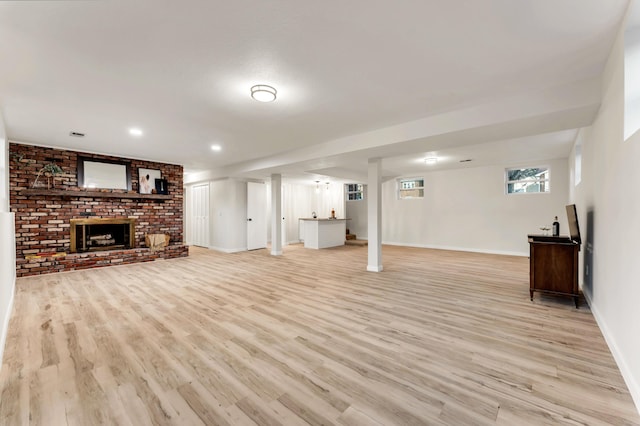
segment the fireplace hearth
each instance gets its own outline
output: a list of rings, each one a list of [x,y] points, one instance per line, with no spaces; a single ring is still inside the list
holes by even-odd
[[[135,218],[93,218],[89,219],[70,219],[70,252],[75,253],[101,251],[134,248],[135,242]]]

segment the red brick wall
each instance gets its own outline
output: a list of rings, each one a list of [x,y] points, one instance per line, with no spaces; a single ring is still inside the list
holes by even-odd
[[[16,255],[18,266],[18,275],[29,275],[28,271],[21,271],[20,265],[28,265],[34,262],[24,262],[25,255],[43,252],[69,252],[70,242],[70,219],[86,217],[82,214],[107,218],[123,217],[136,218],[135,249],[145,248],[144,239],[145,233],[163,233],[171,235],[170,246],[183,246],[184,250],[174,247],[166,252],[174,257],[186,255],[186,249],[183,245],[183,166],[122,158],[10,143],[10,207],[16,217]],[[78,156],[128,162],[131,168],[132,192],[138,193],[138,168],[157,169],[161,171],[162,177],[167,180],[170,199],[161,200],[91,197],[81,196],[84,189],[78,187],[77,168]],[[78,191],[78,197],[24,194],[23,190],[31,188],[39,170],[50,161],[55,161],[65,172],[54,179],[54,190]],[[31,273],[52,272],[43,266],[33,265]],[[153,254],[155,256],[136,256],[144,260],[169,256]],[[73,262],[69,262],[63,270],[75,269]],[[109,190],[106,192],[121,193],[129,192],[125,190]],[[39,181],[46,184],[47,178],[42,176]],[[80,260],[80,255],[70,255],[71,260],[76,257]]]

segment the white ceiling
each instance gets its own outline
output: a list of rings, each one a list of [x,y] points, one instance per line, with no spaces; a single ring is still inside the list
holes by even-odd
[[[629,1],[625,0],[407,0],[399,2],[376,0],[326,1],[322,2],[239,0],[233,1],[101,0],[93,1],[0,1],[0,104],[9,140],[181,164],[191,171],[214,170],[201,176],[233,175],[260,178],[277,171],[287,176],[362,176],[368,158],[379,156],[388,175],[414,173],[422,166],[415,161],[432,151],[446,158],[437,167],[459,167],[453,159],[472,157],[475,165],[491,162],[567,157],[576,131],[565,131],[590,124],[599,104],[599,78]],[[249,98],[249,87],[259,83],[276,86],[278,101],[264,105]],[[141,138],[129,136],[128,128],[135,126],[145,130]],[[69,137],[70,130],[87,133],[83,139]],[[209,150],[212,142],[223,146],[219,154]]]

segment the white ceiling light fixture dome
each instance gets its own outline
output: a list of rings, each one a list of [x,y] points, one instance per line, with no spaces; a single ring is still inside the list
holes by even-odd
[[[426,165],[434,165],[438,162],[438,158],[436,157],[429,157],[424,160]]]
[[[261,102],[267,103],[268,102],[272,102],[276,100],[277,93],[276,89],[268,85],[255,85],[251,87],[251,97],[255,100]]]

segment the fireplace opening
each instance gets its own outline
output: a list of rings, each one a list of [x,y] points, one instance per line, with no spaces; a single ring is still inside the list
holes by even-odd
[[[128,249],[134,247],[135,226],[135,219],[122,218],[118,219],[92,218],[94,219],[71,219],[71,225],[70,252],[84,252],[101,251],[121,249]]]

